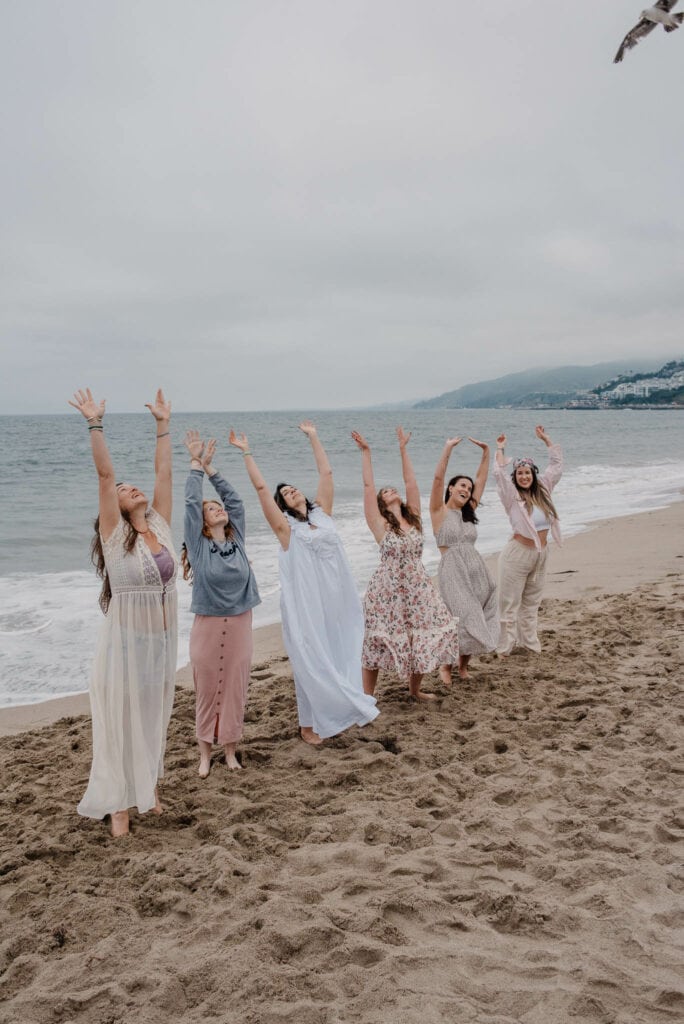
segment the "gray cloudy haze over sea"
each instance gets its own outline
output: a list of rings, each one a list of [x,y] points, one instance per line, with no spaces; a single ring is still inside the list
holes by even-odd
[[[529,366],[683,354],[684,217],[680,194],[684,147],[676,113],[683,80],[684,34],[655,31],[617,67],[611,63],[618,44],[640,12],[635,0],[550,5],[522,0],[492,4],[413,0],[256,2],[150,0],[109,4],[26,0],[3,6],[0,103],[3,127],[0,333],[3,363],[0,403],[6,413],[63,411],[73,388],[89,384],[117,412],[140,410],[159,382],[173,395],[176,410],[342,407],[418,398]]]

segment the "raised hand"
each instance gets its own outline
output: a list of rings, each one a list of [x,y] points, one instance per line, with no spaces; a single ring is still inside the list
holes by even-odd
[[[496,438],[496,442],[499,447],[505,447],[506,443],[506,435],[502,433]]]
[[[145,405],[150,411],[157,421],[169,421],[171,413],[171,403],[166,401],[162,389],[158,389],[156,395],[154,403],[145,403]]]
[[[207,474],[212,465],[213,458],[216,451],[217,443],[215,439],[211,438],[206,444],[204,453],[201,459],[202,465]]]
[[[311,437],[317,433],[315,424],[311,420],[307,420],[302,421],[299,425],[299,429],[304,432],[307,436]]]
[[[400,449],[405,449],[411,437],[411,432],[406,433],[400,425],[396,429],[396,435],[399,441]]]
[[[68,403],[82,414],[86,420],[95,419],[102,419],[105,412],[105,400],[98,402],[94,399],[89,388],[74,393],[75,401],[68,400]]]
[[[197,430],[191,429],[186,432],[184,443],[190,454],[191,459],[200,461],[201,463],[205,445]]]
[[[362,451],[370,451],[370,447],[368,443],[365,439],[360,433],[356,431],[352,431],[351,436],[354,441],[358,447]]]
[[[249,451],[249,444],[246,435],[243,433],[238,435],[232,427],[229,436],[229,443],[233,446],[244,452]]]
[[[490,446],[485,442],[480,441],[474,438],[469,436],[468,439],[469,441],[479,447],[485,452]]]
[[[537,437],[544,442],[547,446],[551,446],[551,441],[549,437],[546,433],[542,425],[537,425],[535,428],[535,433]]]
[[[462,440],[462,437],[454,437],[452,438],[447,438],[445,442],[445,446],[447,446],[451,449],[455,448]]]

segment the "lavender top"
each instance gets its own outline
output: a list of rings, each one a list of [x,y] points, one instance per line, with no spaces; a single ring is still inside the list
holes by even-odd
[[[165,546],[162,546],[161,551],[156,554],[151,553],[154,559],[161,578],[162,584],[166,585],[172,577],[174,573],[175,565],[174,560],[172,556]]]

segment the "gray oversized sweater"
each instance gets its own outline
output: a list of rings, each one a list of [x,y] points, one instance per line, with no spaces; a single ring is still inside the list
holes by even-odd
[[[245,517],[243,503],[236,491],[218,472],[209,478],[228,514],[234,538],[221,545],[203,535],[203,470],[191,470],[186,481],[184,532],[188,556],[193,572],[193,581],[191,611],[196,614],[210,616],[236,616],[260,604],[258,588],[245,551]]]

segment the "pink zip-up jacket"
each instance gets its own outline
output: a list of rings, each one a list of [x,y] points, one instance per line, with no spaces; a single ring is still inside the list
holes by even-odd
[[[511,478],[508,467],[514,461],[509,458],[502,466],[495,460],[494,471],[497,490],[514,532],[533,541],[538,550],[542,550],[540,541],[531,516],[528,512],[525,504]],[[562,476],[563,464],[561,445],[554,444],[549,447],[549,462],[547,468],[538,475],[538,479],[550,494]],[[561,534],[558,520],[554,517],[551,522],[551,533],[557,544],[561,545]]]

